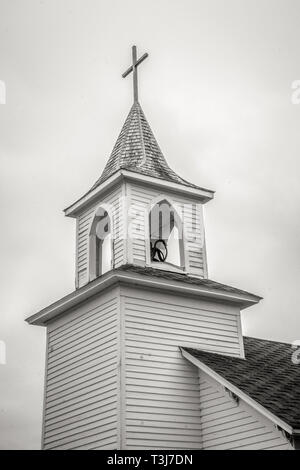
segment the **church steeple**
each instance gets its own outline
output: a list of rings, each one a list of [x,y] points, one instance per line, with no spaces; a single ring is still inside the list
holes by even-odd
[[[43,424],[43,449],[50,449],[178,449],[203,448],[202,402],[206,403],[199,385],[205,381],[198,373],[193,357],[183,356],[196,349],[224,355],[222,361],[228,356],[232,356],[241,363],[244,353],[239,310],[259,302],[258,297],[243,291],[208,280],[203,215],[203,205],[213,198],[213,192],[188,183],[170,169],[156,141],[138,101],[136,68],[146,55],[137,60],[134,49],[132,66],[124,74],[134,73],[134,102],[124,125],[102,174],[90,191],[65,210],[65,215],[76,218],[76,290],[27,319],[28,323],[47,327],[47,354]],[[216,415],[221,398],[216,398]],[[225,403],[236,417],[236,410]],[[224,436],[228,442],[227,427]]]
[[[76,202],[65,210],[67,216],[76,217],[77,223],[76,287],[81,287],[110,270],[126,264],[130,264],[174,271],[201,277],[207,277],[206,255],[202,206],[213,197],[213,192],[190,183],[175,173],[169,166],[156,140],[138,100],[137,68],[149,54],[144,54],[137,60],[136,46],[132,46],[132,65],[123,73],[124,78],[132,72],[133,80],[133,104],[102,173],[88,192]],[[108,229],[98,231],[100,227]]]
[[[124,169],[156,178],[158,178],[192,187],[197,187],[186,181],[175,173],[168,165],[154,136],[139,102],[138,93],[138,66],[148,57],[148,53],[143,54],[138,60],[136,46],[132,46],[132,64],[122,75],[123,79],[131,73],[133,78],[133,94],[134,102],[121,131],[108,161],[101,176],[92,187],[92,190],[104,182],[111,176],[118,171]]]

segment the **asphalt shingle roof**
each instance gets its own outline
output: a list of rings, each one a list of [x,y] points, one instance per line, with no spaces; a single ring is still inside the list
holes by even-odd
[[[292,361],[292,354],[294,351],[290,344],[249,337],[244,337],[245,359],[236,358],[189,348],[182,348],[185,350],[257,402],[286,423],[295,429],[300,429],[300,364],[294,364]]]
[[[96,182],[90,190],[94,189],[119,170],[124,169],[137,173],[196,188],[197,186],[184,180],[175,173],[168,165],[164,157],[148,123],[139,102],[135,102],[132,107],[129,113],[106,165],[101,176]]]
[[[183,282],[190,285],[199,286],[216,289],[232,293],[248,295],[254,297],[258,300],[262,298],[243,290],[217,282],[212,280],[201,278],[194,277],[183,273],[178,273],[170,271],[149,267],[130,264],[125,264],[114,270],[115,271],[128,271],[134,273],[140,274],[146,276],[150,276],[158,278],[164,280],[169,280]]]

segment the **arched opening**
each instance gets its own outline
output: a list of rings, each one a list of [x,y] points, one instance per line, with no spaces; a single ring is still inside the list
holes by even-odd
[[[99,207],[96,212],[92,223],[89,238],[89,278],[92,280],[110,270],[113,266],[112,234],[111,225],[111,221],[107,211],[103,207]]]
[[[151,261],[156,263],[167,263],[182,268],[184,267],[184,256],[183,237],[182,222],[177,212],[172,205],[165,198],[155,204],[152,208],[149,214],[150,245]]]

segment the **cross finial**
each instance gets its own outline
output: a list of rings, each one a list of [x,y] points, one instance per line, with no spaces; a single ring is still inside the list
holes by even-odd
[[[124,78],[133,71],[133,86],[134,98],[134,102],[138,102],[138,86],[137,67],[148,57],[148,53],[143,54],[137,61],[137,50],[135,45],[133,46],[132,47],[132,64],[122,75],[123,79]]]

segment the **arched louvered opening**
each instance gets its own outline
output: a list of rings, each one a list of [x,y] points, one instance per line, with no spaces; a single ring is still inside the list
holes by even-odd
[[[164,263],[172,265],[178,268],[184,268],[185,263],[184,256],[184,246],[182,222],[177,212],[172,204],[167,199],[162,199],[153,206],[149,214],[149,227],[151,262],[156,263]]]
[[[113,268],[113,249],[112,245],[113,241],[112,234],[111,219],[107,211],[103,207],[99,207],[96,212],[91,226],[89,238],[89,280],[92,280]]]

